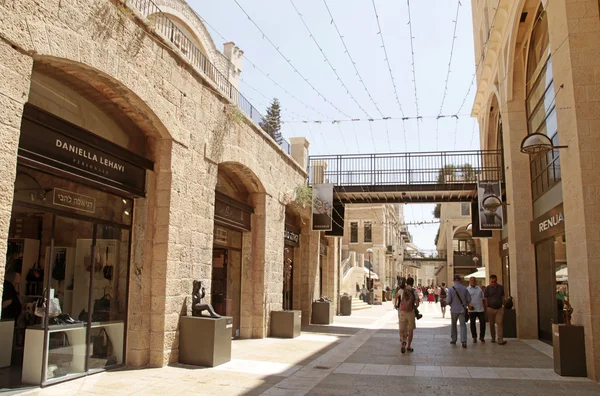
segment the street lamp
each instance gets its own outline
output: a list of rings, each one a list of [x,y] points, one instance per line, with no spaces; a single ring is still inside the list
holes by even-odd
[[[521,145],[520,152],[527,154],[533,154],[544,153],[556,149],[562,148],[566,148],[569,146],[554,146],[551,140],[547,135],[540,133],[533,133],[528,135],[522,140]]]
[[[365,252],[369,253],[369,272],[368,285],[368,289],[371,298],[369,300],[370,302],[372,297],[373,301],[374,300],[372,288],[371,278],[371,274],[372,260],[373,250],[372,248],[368,248]]]

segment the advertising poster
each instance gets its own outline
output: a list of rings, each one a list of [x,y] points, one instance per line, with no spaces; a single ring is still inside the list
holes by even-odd
[[[332,231],[332,219],[333,197],[333,184],[313,184],[312,209],[312,231]]]
[[[479,181],[477,184],[478,191],[479,219],[479,226],[480,230],[501,230],[503,227],[503,210],[501,194],[501,185],[499,181],[493,182],[489,182]]]

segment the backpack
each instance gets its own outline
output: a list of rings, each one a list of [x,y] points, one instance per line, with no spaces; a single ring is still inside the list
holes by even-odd
[[[415,300],[414,294],[412,290],[412,289],[405,288],[403,291],[401,300],[400,309],[402,311],[408,312],[412,312],[414,310]]]
[[[440,291],[440,295],[441,297],[445,297],[447,296],[446,289],[447,288],[442,287]]]

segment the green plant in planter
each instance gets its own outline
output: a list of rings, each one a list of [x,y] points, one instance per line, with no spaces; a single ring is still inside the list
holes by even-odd
[[[296,195],[295,202],[299,205],[305,208],[311,205],[312,203],[313,190],[312,187],[306,184],[296,186],[295,195]]]

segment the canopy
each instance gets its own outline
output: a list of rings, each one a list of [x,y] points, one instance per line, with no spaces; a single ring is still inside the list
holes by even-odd
[[[470,277],[481,278],[485,279],[486,277],[486,268],[484,267],[479,267],[476,272],[466,275],[465,275],[464,279],[469,279]]]
[[[371,277],[373,279],[379,279],[378,275],[373,271],[370,271]],[[369,275],[369,269],[367,268],[363,268],[365,273],[366,273],[367,278]]]

